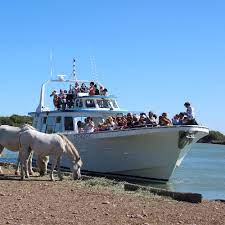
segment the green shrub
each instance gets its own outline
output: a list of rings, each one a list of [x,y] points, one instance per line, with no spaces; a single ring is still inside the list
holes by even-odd
[[[212,143],[214,141],[225,142],[225,136],[221,133],[218,131],[211,131],[208,133],[210,134],[204,137],[197,142],[201,143]]]
[[[32,125],[32,117],[28,116],[22,116],[14,114],[8,117],[0,117],[0,125],[5,125],[16,126],[20,126],[22,124],[26,123]]]

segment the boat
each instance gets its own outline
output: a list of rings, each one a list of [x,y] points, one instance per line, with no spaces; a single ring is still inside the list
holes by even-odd
[[[90,116],[95,124],[104,122],[108,116],[120,116],[125,115],[129,112],[120,108],[114,95],[90,95],[87,93],[78,93],[73,99],[73,105],[69,107],[55,108],[52,109],[45,104],[45,92],[47,84],[64,84],[71,88],[76,84],[80,86],[83,84],[89,85],[90,81],[78,80],[74,75],[74,79],[67,79],[61,75],[58,78],[49,80],[42,84],[39,104],[36,111],[28,113],[33,117],[33,125],[37,130],[47,133],[61,133],[67,136],[73,143],[80,153],[83,162],[82,171],[87,172],[104,175],[109,175],[135,179],[153,180],[158,181],[167,182],[176,168],[180,165],[185,156],[194,144],[200,139],[209,133],[209,129],[205,126],[193,125],[161,126],[153,126],[135,127],[127,129],[119,129],[103,131],[87,132],[80,132],[78,124],[85,121]],[[69,169],[71,165],[68,159],[63,155],[61,161],[61,166],[66,169]],[[99,87],[103,85],[96,81],[95,84]]]

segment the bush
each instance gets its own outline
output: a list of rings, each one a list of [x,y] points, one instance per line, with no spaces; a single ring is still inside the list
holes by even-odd
[[[204,137],[197,142],[202,143],[211,143],[215,141],[224,142],[225,142],[225,136],[221,133],[218,131],[211,131],[208,133],[210,134]]]
[[[0,125],[5,125],[16,126],[20,126],[22,124],[26,123],[32,125],[32,117],[28,116],[22,116],[14,114],[12,116],[8,117],[0,117]]]

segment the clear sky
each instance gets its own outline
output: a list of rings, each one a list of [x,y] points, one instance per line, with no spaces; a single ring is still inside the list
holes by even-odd
[[[52,48],[53,57],[54,76],[64,73],[70,76],[72,69],[72,58],[76,57],[78,79],[92,79],[90,56],[95,58],[98,78],[108,89],[112,93],[118,96],[118,101],[122,108],[132,110],[155,111],[158,115],[166,110],[171,118],[176,113],[185,110],[183,104],[187,100],[191,102],[195,108],[198,121],[211,129],[215,129],[225,133],[225,41],[225,1],[190,0],[186,1],[161,0],[157,1],[149,0],[60,0],[16,1],[12,0],[0,1],[0,76],[1,98],[0,115],[20,114],[25,115],[29,112],[35,110],[38,104],[40,86],[42,82],[50,78],[50,64],[49,55]]]

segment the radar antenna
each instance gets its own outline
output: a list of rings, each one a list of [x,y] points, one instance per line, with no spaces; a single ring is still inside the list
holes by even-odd
[[[93,78],[94,81],[98,82],[98,74],[96,68],[95,58],[92,56],[90,58],[91,65],[91,69]]]
[[[77,80],[75,68],[75,58],[73,58],[73,70],[72,72],[73,80],[77,81],[75,80]]]
[[[53,52],[51,48],[50,52],[50,56],[49,54],[50,60],[50,78],[52,81],[53,77]]]

